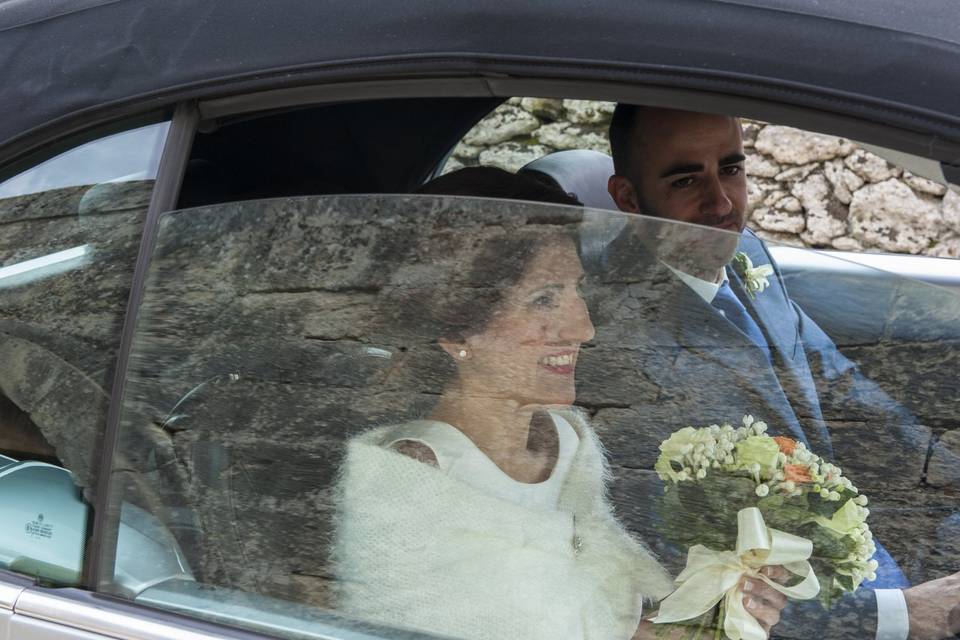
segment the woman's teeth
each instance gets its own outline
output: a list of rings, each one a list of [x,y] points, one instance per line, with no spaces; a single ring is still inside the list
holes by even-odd
[[[549,356],[541,359],[541,364],[553,367],[570,366],[573,362],[573,354],[565,354],[567,355],[553,356]]]

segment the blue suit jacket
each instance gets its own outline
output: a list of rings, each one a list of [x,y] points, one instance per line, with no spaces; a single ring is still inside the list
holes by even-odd
[[[832,418],[865,425],[874,440],[888,440],[891,453],[925,445],[913,432],[914,417],[861,374],[856,366],[840,353],[830,338],[790,299],[781,274],[763,242],[747,229],[742,235],[739,248],[757,265],[771,264],[775,271],[768,288],[754,299],[746,294],[740,276],[728,266],[729,284],[764,333],[771,358],[643,248],[643,241],[631,237],[629,227],[611,246],[592,280],[597,285],[588,300],[598,332],[593,347],[585,350],[578,365],[578,395],[586,405],[627,404],[645,427],[628,448],[626,467],[651,469],[659,442],[681,426],[737,421],[747,413],[767,422],[773,435],[789,435],[804,440],[811,450],[844,466],[843,457],[837,458],[828,424]],[[814,602],[793,607],[775,633],[782,637],[872,638],[875,633],[876,607],[872,591],[862,590],[826,613]],[[684,559],[660,539],[649,516],[653,508],[636,508],[636,517],[625,517],[676,571]],[[647,472],[624,500],[650,503],[662,490],[658,478]],[[880,576],[880,586],[895,586],[895,575]]]

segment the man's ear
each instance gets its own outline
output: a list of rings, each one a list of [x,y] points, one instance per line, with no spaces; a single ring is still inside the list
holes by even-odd
[[[628,178],[620,175],[612,175],[608,180],[608,192],[620,211],[631,213],[640,213],[639,199],[633,184]]]

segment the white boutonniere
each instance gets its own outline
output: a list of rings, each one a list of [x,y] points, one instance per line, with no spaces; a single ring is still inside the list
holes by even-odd
[[[739,250],[733,258],[733,264],[736,271],[744,281],[746,290],[751,299],[755,299],[757,294],[760,293],[769,286],[768,276],[773,275],[774,271],[771,265],[767,264],[754,267],[752,262],[747,254]]]

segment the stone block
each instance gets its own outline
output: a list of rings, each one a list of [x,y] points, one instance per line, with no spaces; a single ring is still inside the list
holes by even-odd
[[[933,240],[939,237],[943,230],[943,219],[937,207],[919,197],[904,183],[894,178],[886,181],[866,186],[855,193],[850,205],[850,221],[851,235],[866,246],[899,253],[921,253],[931,245]]]
[[[822,164],[815,162],[803,165],[787,168],[775,176],[775,180],[791,184],[806,179],[812,173],[820,169]]]
[[[913,585],[954,573],[957,561],[960,556],[960,538],[951,539],[944,536],[944,525],[956,507],[943,506],[942,500],[932,499],[923,491],[903,492],[897,499],[873,499],[869,506],[871,511],[868,521],[875,538],[889,551]]]
[[[77,213],[83,215],[91,215],[125,211],[130,209],[141,208],[146,209],[150,202],[154,183],[152,179],[143,181],[111,182],[94,185],[84,192],[77,206]]]
[[[556,123],[546,124],[533,133],[534,138],[543,145],[559,150],[578,149],[588,149],[610,154],[609,140],[603,131],[563,122]]]
[[[577,404],[593,408],[609,406],[626,406],[651,402],[657,398],[659,389],[645,373],[640,356],[632,350],[623,348],[617,344],[605,342],[592,347],[582,349],[578,358],[576,375],[577,381]]]
[[[611,462],[615,466],[632,469],[652,470],[659,456],[659,446],[665,440],[678,428],[661,421],[649,420],[646,412],[642,408],[603,408],[594,415],[592,423],[605,447]]]
[[[859,364],[864,375],[882,387],[887,394],[906,408],[925,424],[938,425],[956,425],[960,409],[960,399],[957,395],[955,378],[951,373],[960,369],[960,344],[953,342],[938,344],[888,344],[846,348],[843,353]]]
[[[820,162],[848,155],[856,148],[849,140],[832,136],[804,131],[788,127],[771,125],[764,128],[758,134],[754,145],[757,150],[773,158],[776,162],[784,164],[802,165],[812,162]]]
[[[939,240],[926,254],[933,257],[948,258],[960,258],[960,236],[956,235],[949,235]]]
[[[792,213],[773,208],[764,207],[754,210],[751,220],[762,229],[767,231],[794,234],[802,233],[806,226],[806,221],[802,213]]]
[[[955,233],[960,233],[960,193],[951,187],[943,197],[941,208],[943,219],[946,226]]]
[[[465,160],[475,160],[479,158],[480,153],[484,150],[484,146],[473,146],[462,141],[457,144],[452,153],[454,157]]]
[[[943,197],[948,190],[944,185],[911,173],[908,171],[904,171],[902,178],[905,183],[916,192],[938,197]]]
[[[858,148],[844,159],[845,166],[867,183],[877,183],[898,177],[902,174],[902,170],[889,164],[886,160],[872,153]]]
[[[765,123],[752,121],[745,119],[741,119],[741,124],[744,149],[750,149],[754,148],[756,137],[765,125]]]
[[[761,206],[769,206],[767,203],[768,198],[776,197],[780,194],[784,193],[780,187],[780,184],[773,180],[753,177],[749,177],[747,183],[747,211],[750,212]]]
[[[777,200],[774,204],[775,208],[780,211],[793,214],[800,213],[803,211],[802,205],[798,199],[792,196],[787,196]]]
[[[561,120],[564,110],[563,100],[559,99],[527,98],[522,98],[520,105],[523,109],[542,119],[549,121]]]
[[[772,178],[781,173],[783,169],[780,166],[761,154],[755,153],[746,153],[746,171],[748,176],[755,176],[767,178]]]
[[[508,142],[487,149],[480,153],[479,161],[481,165],[498,167],[507,171],[516,172],[530,162],[554,150],[541,144],[528,145],[515,142]]]
[[[879,420],[857,421],[828,419],[831,438],[836,462],[856,486],[869,495],[888,495],[920,488],[923,480],[927,452],[931,433],[929,428],[920,425],[898,424],[895,416],[891,416],[885,421]]]
[[[807,178],[794,184],[791,189],[791,193],[802,205],[806,213],[806,229],[801,236],[805,242],[815,246],[829,245],[833,239],[846,234],[848,209],[833,195],[826,177],[820,173],[814,173]]]
[[[23,220],[34,220],[52,218],[58,218],[76,213],[79,209],[79,204],[83,196],[88,190],[91,185],[83,185],[43,191],[12,197],[0,199],[0,223],[6,223]]]
[[[856,239],[848,237],[839,237],[831,240],[831,246],[838,251],[861,252],[864,250],[863,245]]]
[[[616,104],[611,102],[565,99],[563,103],[567,118],[573,123],[580,124],[608,124],[613,114]]]
[[[843,204],[849,204],[852,198],[852,193],[845,179],[845,172],[848,171],[845,167],[842,160],[836,159],[824,164],[824,175],[833,187],[834,196]]]
[[[540,126],[540,121],[530,113],[518,106],[506,104],[497,108],[493,113],[482,120],[464,137],[464,142],[469,145],[478,146],[487,146],[501,143],[517,137],[528,135]]]
[[[931,485],[939,487],[950,486],[960,489],[960,430],[953,430],[944,433],[934,445],[927,469],[927,482]]]

